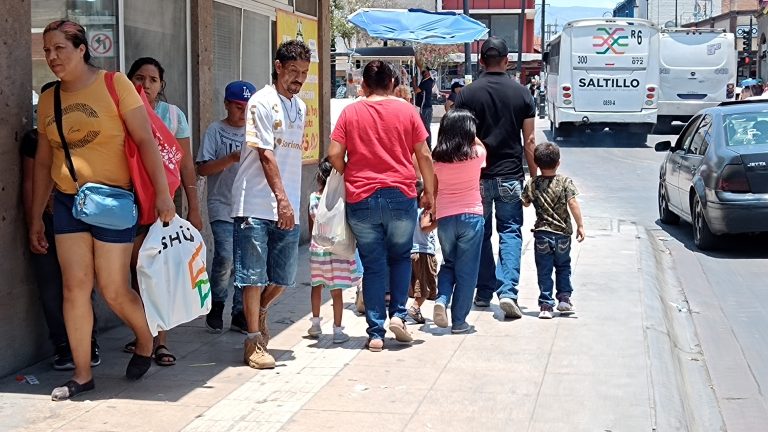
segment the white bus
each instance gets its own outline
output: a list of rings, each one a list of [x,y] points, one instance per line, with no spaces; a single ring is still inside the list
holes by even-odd
[[[659,45],[660,81],[657,129],[661,132],[669,129],[672,121],[686,122],[702,109],[719,104],[721,102],[734,99],[737,76],[737,58],[733,33],[726,33],[724,29],[674,28],[661,30]]]
[[[610,19],[585,19],[568,22],[564,27],[563,31],[550,42],[548,52],[544,58],[547,65],[546,101],[553,139],[561,137],[580,136],[586,131],[598,132],[608,128],[627,140],[644,142],[656,123],[659,80],[658,50],[659,34],[657,25],[644,19],[614,18]]]

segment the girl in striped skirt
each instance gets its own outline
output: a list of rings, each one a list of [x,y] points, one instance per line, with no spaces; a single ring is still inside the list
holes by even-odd
[[[338,344],[346,342],[350,337],[344,333],[341,323],[343,307],[342,289],[359,286],[362,276],[362,272],[355,259],[344,258],[327,251],[312,239],[309,249],[310,255],[311,281],[312,288],[311,297],[311,307],[312,311],[311,326],[307,333],[312,337],[318,338],[322,333],[321,326],[320,307],[322,299],[322,292],[324,287],[329,289],[332,300],[334,320],[333,331],[333,342]],[[314,220],[327,179],[333,168],[326,158],[319,163],[316,179],[318,190],[310,195],[309,206],[309,231],[313,230]]]

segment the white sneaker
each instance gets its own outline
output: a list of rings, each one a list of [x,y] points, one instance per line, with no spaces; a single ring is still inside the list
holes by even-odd
[[[552,311],[548,308],[542,308],[538,316],[539,319],[552,319],[553,315]]]
[[[314,338],[318,338],[322,335],[321,322],[321,317],[311,317],[310,320],[312,324],[311,325],[307,332],[310,337]]]
[[[516,301],[510,298],[501,298],[500,301],[500,307],[503,311],[506,318],[514,319],[518,319],[522,317],[522,313]]]
[[[346,342],[351,338],[345,333],[343,332],[344,328],[345,327],[341,326],[338,327],[334,325],[333,330],[333,343],[336,344],[341,344]]]
[[[433,313],[433,320],[435,324],[439,327],[443,328],[447,328],[449,326],[447,314],[446,310],[446,306],[441,303],[435,303]]]
[[[565,301],[560,301],[557,306],[557,309],[561,314],[566,315],[575,313],[575,311],[573,305],[570,301],[570,299],[569,299]]]

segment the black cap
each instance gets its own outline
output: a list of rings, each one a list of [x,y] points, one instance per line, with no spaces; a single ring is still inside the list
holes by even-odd
[[[485,58],[496,57],[507,57],[509,52],[506,44],[504,40],[500,38],[495,36],[491,36],[482,44],[481,51],[481,57]]]

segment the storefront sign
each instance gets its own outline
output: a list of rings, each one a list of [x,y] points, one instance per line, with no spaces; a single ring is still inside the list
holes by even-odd
[[[288,13],[278,10],[277,23],[278,44],[284,41],[295,39],[303,40],[312,51],[312,59],[307,78],[299,95],[306,104],[307,110],[304,139],[302,145],[303,152],[302,159],[305,164],[315,163],[319,162],[321,141],[320,137],[319,100],[319,69],[317,20]]]

